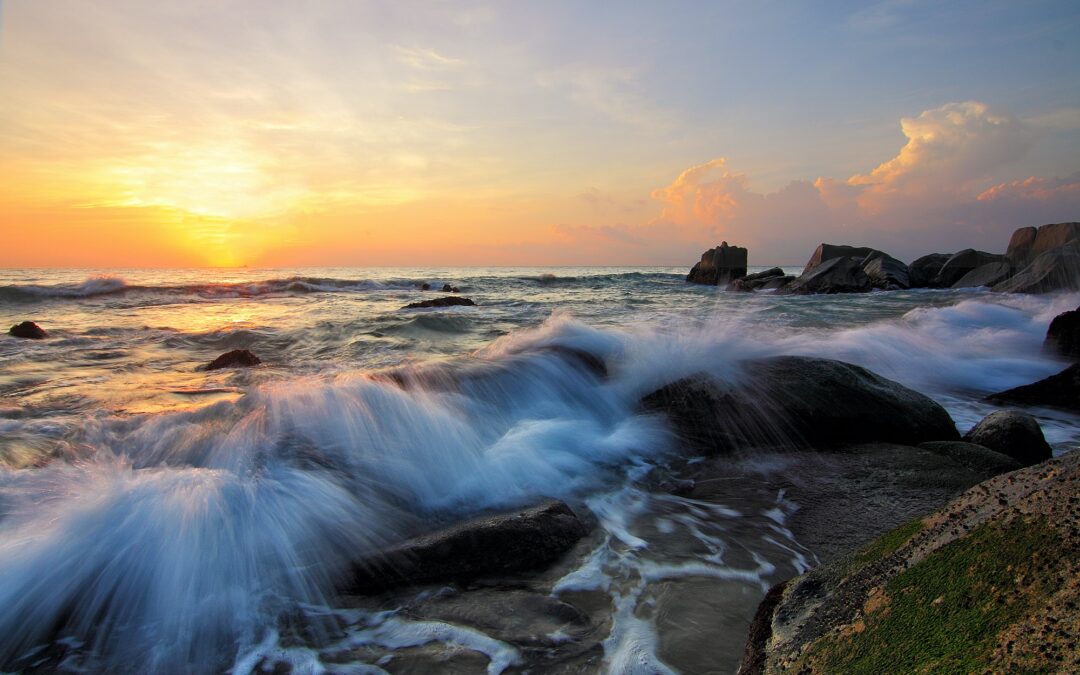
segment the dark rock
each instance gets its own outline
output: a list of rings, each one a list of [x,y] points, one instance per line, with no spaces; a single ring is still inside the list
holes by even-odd
[[[1005,255],[993,254],[968,248],[953,254],[943,265],[931,283],[932,287],[943,288],[950,287],[973,270],[989,263],[1002,262],[1006,260]]]
[[[1080,358],[1080,307],[1075,310],[1067,311],[1055,317],[1050,324],[1044,342],[1044,350],[1063,356],[1073,358]]]
[[[752,620],[744,653],[737,672],[741,675],[761,675],[764,671],[766,663],[766,651],[769,639],[772,635],[772,621],[774,610],[783,598],[783,594],[788,581],[783,581],[771,587],[759,605]]]
[[[1035,293],[1044,293],[1061,290],[1080,290],[1080,241],[1074,241],[1065,245],[1041,253],[1028,265],[1011,278],[992,287],[994,292]]]
[[[872,287],[885,290],[906,289],[910,287],[908,265],[880,251],[874,251],[862,261],[862,267],[869,279]]]
[[[223,354],[216,358],[209,364],[204,367],[206,371],[228,368],[252,367],[260,364],[261,360],[253,353],[246,349],[237,349]]]
[[[465,580],[490,575],[501,575],[527,571],[552,563],[572,548],[576,542],[587,534],[588,529],[564,502],[550,500],[533,507],[513,512],[482,516],[402,543],[375,556],[354,565],[352,577],[343,590],[356,593],[377,592],[396,586]]]
[[[442,292],[448,292],[457,293],[461,290],[457,287],[455,287],[448,283],[445,283],[442,288]]]
[[[838,361],[796,356],[784,356],[740,362],[742,375],[737,382],[721,382],[704,375],[679,380],[642,398],[644,409],[667,414],[677,432],[699,451],[712,454],[763,446],[829,447],[847,443],[872,442],[916,443],[933,440],[959,440],[959,435],[948,413],[934,401],[921,394],[860,367]]]
[[[29,339],[43,339],[48,337],[48,333],[34,322],[28,321],[24,321],[9,328],[9,334],[15,337]]]
[[[803,270],[804,275],[825,262],[832,259],[843,257],[855,257],[863,259],[877,251],[875,249],[867,247],[856,247],[845,245],[837,245],[822,243],[817,247]]]
[[[908,267],[909,273],[909,282],[911,288],[919,288],[930,287],[943,266],[952,256],[952,254],[933,253],[921,257],[912,262]]]
[[[420,289],[424,291],[430,290],[431,288],[431,284],[426,282],[425,282],[421,284]]]
[[[757,290],[764,286],[768,282],[785,276],[783,270],[777,266],[768,270],[744,276],[731,282],[731,290],[746,292]]]
[[[1080,239],[1080,223],[1076,222],[1061,223],[1044,225],[1038,228],[1032,227],[1020,228],[1013,233],[1006,251],[1006,255],[1019,270],[1031,262],[1041,254]]]
[[[1022,468],[1021,464],[1013,458],[1000,452],[975,444],[962,441],[931,441],[918,444],[919,447],[950,458],[963,466],[976,470],[988,477]]]
[[[784,276],[771,278],[761,285],[757,290],[778,290],[784,288],[796,279],[796,277],[792,275],[786,275]]]
[[[460,297],[443,297],[430,300],[420,301],[408,304],[402,309],[433,308],[455,306],[475,306],[475,304],[471,299]]]
[[[861,267],[862,258],[853,257],[836,257],[828,260],[812,268],[783,288],[781,292],[793,294],[823,294],[869,292],[871,288],[870,279]]]
[[[1034,383],[991,394],[985,400],[998,404],[1017,404],[1031,406],[1043,406],[1080,412],[1080,364],[1073,364],[1061,372]]]
[[[1030,466],[1052,457],[1052,450],[1045,440],[1037,420],[1028,413],[1014,410],[1002,410],[989,414],[962,437],[964,441],[978,444],[1012,457],[1025,466]]]
[[[718,247],[708,250],[703,253],[700,261],[694,265],[687,277],[688,282],[711,285],[726,285],[734,280],[745,276],[747,269],[747,249],[735,246],[731,246],[725,241]]]
[[[987,287],[991,287],[1012,277],[1013,269],[1012,265],[1007,259],[999,262],[994,262],[983,265],[972,270],[952,284],[951,288]]]

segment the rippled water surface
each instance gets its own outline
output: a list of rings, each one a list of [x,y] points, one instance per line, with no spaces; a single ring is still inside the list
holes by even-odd
[[[50,332],[48,341],[0,340],[0,663],[137,672],[200,669],[245,672],[287,662],[298,672],[493,672],[528,668],[586,672],[731,671],[754,606],[768,585],[804,569],[815,557],[786,531],[785,516],[798,507],[781,493],[755,492],[748,477],[724,504],[697,502],[643,488],[644,475],[679,452],[661,420],[637,413],[637,400],[661,384],[704,370],[724,375],[741,358],[784,353],[826,356],[858,363],[932,396],[948,408],[962,431],[991,409],[979,401],[986,393],[1040,379],[1065,367],[1039,349],[1051,317],[1080,304],[1080,295],[1002,296],[979,290],[877,292],[865,295],[792,297],[729,293],[684,282],[685,270],[668,268],[279,269],[275,270],[0,270],[0,323],[34,320]],[[446,589],[376,601],[340,599],[332,590],[348,562],[397,540],[490,508],[517,506],[546,496],[565,499],[600,525],[570,558],[525,589],[499,590],[499,601]],[[1079,444],[1075,417],[1040,410],[1044,430],[1059,453]],[[226,350],[251,348],[264,362],[255,369],[207,372],[198,368]],[[406,303],[441,296],[447,282],[477,306],[405,310]],[[570,349],[603,359],[609,372],[603,378],[566,354]],[[518,634],[510,618],[483,620],[465,606],[531,618]],[[407,388],[377,374],[389,368],[416,383]],[[307,629],[291,634],[281,618],[300,615]],[[583,613],[579,620],[552,604],[566,600]],[[768,469],[731,468],[750,477]]]

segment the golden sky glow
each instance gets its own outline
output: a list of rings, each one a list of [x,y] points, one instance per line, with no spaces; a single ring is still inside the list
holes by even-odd
[[[759,262],[793,262],[816,240],[843,237],[858,243],[926,248],[978,245],[997,250],[1002,232],[1051,219],[1079,219],[1080,58],[1071,32],[1078,12],[1065,2],[1015,16],[1007,9],[982,12],[957,36],[951,8],[937,17],[959,77],[939,67],[943,53],[913,9],[886,3],[871,15],[860,9],[815,11],[759,3],[687,6],[676,12],[566,3],[538,5],[326,2],[312,8],[281,2],[163,3],[24,0],[0,3],[0,266],[450,265],[455,264],[684,264],[722,237],[757,248]],[[1051,56],[1037,72],[1003,67],[1042,59]],[[1027,41],[1015,38],[1017,21],[1039,31]],[[992,59],[980,47],[989,36],[999,40]]]

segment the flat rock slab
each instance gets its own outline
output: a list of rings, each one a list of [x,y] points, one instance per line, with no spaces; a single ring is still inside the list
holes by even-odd
[[[468,298],[450,296],[415,302],[407,304],[403,309],[437,308],[455,306],[475,306],[475,302]]]

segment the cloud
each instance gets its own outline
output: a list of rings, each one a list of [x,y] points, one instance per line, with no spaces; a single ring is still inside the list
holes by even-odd
[[[900,121],[906,141],[897,154],[867,173],[840,179],[797,180],[772,193],[755,192],[749,176],[733,171],[722,157],[685,169],[671,184],[653,191],[652,197],[662,204],[660,214],[646,225],[628,229],[642,249],[672,251],[682,241],[684,259],[691,260],[703,248],[725,240],[750,247],[753,263],[796,263],[807,257],[814,246],[822,241],[877,246],[909,259],[934,250],[955,250],[970,246],[995,251],[1003,250],[1015,227],[1080,217],[1080,173],[1063,179],[1033,177],[989,186],[991,179],[1028,153],[1037,135],[1030,125],[978,101],[951,103]]]
[[[431,49],[414,47],[396,46],[395,51],[400,62],[420,70],[441,70],[457,68],[465,64],[463,60],[446,56]]]

